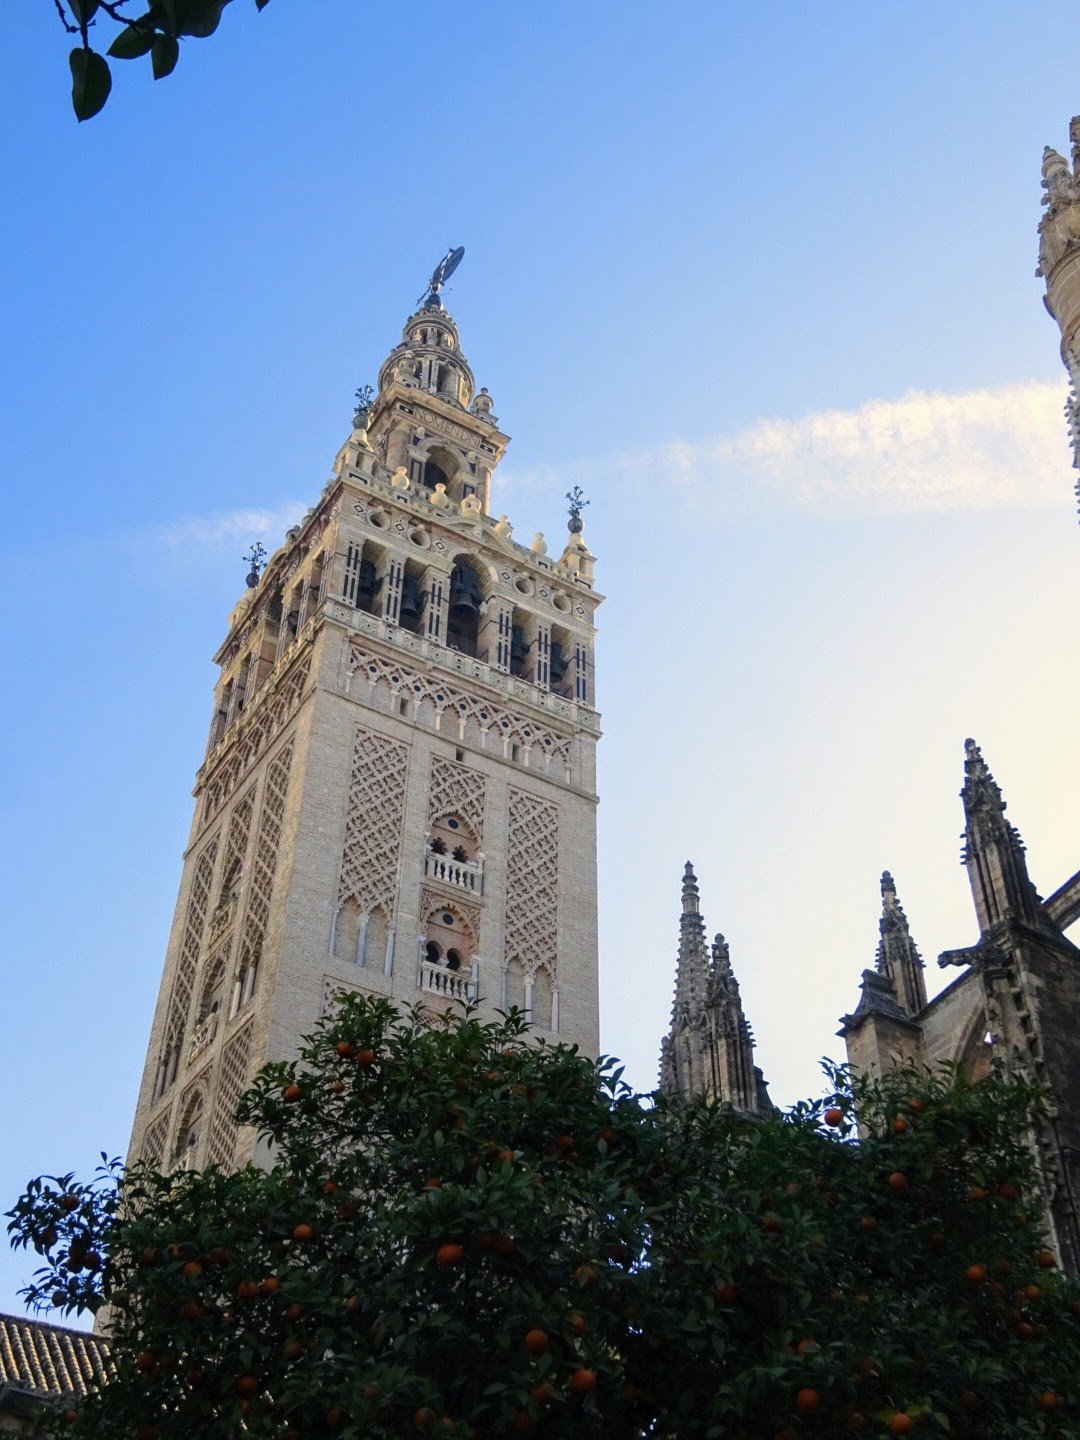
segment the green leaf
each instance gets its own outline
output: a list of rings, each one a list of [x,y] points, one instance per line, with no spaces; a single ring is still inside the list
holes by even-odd
[[[179,54],[179,45],[177,39],[170,35],[161,35],[154,40],[152,55],[152,66],[155,79],[163,78],[171,73],[177,62]]]
[[[231,0],[175,0],[178,33],[200,38],[205,38],[213,34],[218,27],[224,7]]]
[[[91,50],[78,47],[70,52],[69,63],[72,75],[72,103],[77,119],[81,122],[94,116],[103,108],[111,89],[111,75],[106,59]]]
[[[111,57],[123,60],[129,60],[139,58],[150,51],[155,39],[153,32],[149,27],[129,25],[117,35],[107,53]]]
[[[88,24],[93,18],[99,6],[100,0],[68,0],[69,7],[77,23],[84,25]]]

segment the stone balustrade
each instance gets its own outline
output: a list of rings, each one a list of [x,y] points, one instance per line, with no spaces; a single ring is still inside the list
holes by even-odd
[[[428,851],[425,862],[425,877],[455,887],[477,896],[481,895],[483,890],[483,860],[469,861],[459,861],[447,855]]]
[[[478,967],[474,964],[472,970],[451,970],[446,965],[422,960],[419,967],[419,986],[422,991],[441,996],[447,999],[468,1003],[475,1001],[478,982]]]

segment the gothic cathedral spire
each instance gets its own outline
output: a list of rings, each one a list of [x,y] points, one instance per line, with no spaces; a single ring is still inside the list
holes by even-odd
[[[519,1006],[541,1034],[595,1053],[598,1043],[596,910],[594,616],[599,600],[579,517],[560,555],[550,555],[540,534],[528,548],[515,542],[508,517],[489,515],[493,473],[509,442],[462,352],[458,328],[432,288],[379,371],[377,392],[360,391],[354,424],[318,501],[249,583],[227,622],[207,752],[196,779],[194,818],[129,1152],[161,1167],[240,1164],[254,1154],[254,1137],[236,1130],[235,1100],[257,1064],[291,1056],[337,992],[359,990],[438,1011],[471,1001],[492,1010]]]
[[[898,1002],[908,1015],[916,1015],[925,1007],[927,1000],[923,962],[910,932],[907,918],[898,898],[892,875],[886,870],[881,877],[882,912],[879,924],[880,936],[876,959],[877,971],[891,980]]]
[[[661,1046],[661,1091],[686,1102],[703,1097],[748,1112],[769,1108],[765,1081],[754,1064],[754,1040],[744,1014],[739,989],[730,962],[729,949],[723,935],[717,934],[709,954],[696,877],[690,861],[684,867],[675,993],[670,1031]]]

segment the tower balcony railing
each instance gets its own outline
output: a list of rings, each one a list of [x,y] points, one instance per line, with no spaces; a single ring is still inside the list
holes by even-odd
[[[188,1058],[189,1064],[212,1042],[216,1034],[218,1022],[218,1013],[215,1009],[197,1025],[192,1035],[189,1050]]]
[[[425,857],[425,877],[479,896],[483,893],[483,857],[473,861],[462,861],[430,850]]]
[[[419,986],[422,991],[465,1003],[474,1003],[478,992],[478,966],[474,964],[471,970],[452,970],[445,964],[422,960],[419,965]]]

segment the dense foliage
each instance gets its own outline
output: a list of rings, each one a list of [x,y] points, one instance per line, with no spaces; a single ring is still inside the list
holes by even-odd
[[[137,5],[131,0],[52,0],[65,31],[79,40],[68,56],[72,79],[72,105],[79,122],[91,118],[103,108],[111,92],[112,75],[108,60],[95,46],[102,25],[113,24],[106,56],[116,60],[132,60],[148,57],[155,80],[171,74],[179,59],[181,42],[194,38],[206,38],[216,31],[229,0],[149,0]],[[255,0],[260,12],[270,0]]]
[[[572,1049],[528,1043],[519,1016],[494,1024],[401,1017],[384,1001],[349,998],[307,1043],[296,1063],[266,1066],[241,1103],[241,1118],[269,1141],[273,1168],[160,1176],[142,1167],[108,1167],[88,1186],[67,1177],[35,1182],[11,1213],[14,1241],[47,1257],[28,1296],[70,1310],[107,1303],[116,1379],[65,1424],[72,1436],[130,1440],[419,1436],[666,1437],[778,1440],[839,1436],[1066,1437],[1080,1435],[1080,1293],[1044,1246],[1025,1135],[1035,1096],[1017,1085],[901,1070],[879,1081],[855,1083],[839,1070],[830,1099],[753,1120],[707,1105],[685,1110],[640,1103],[607,1060],[595,1065]]]

